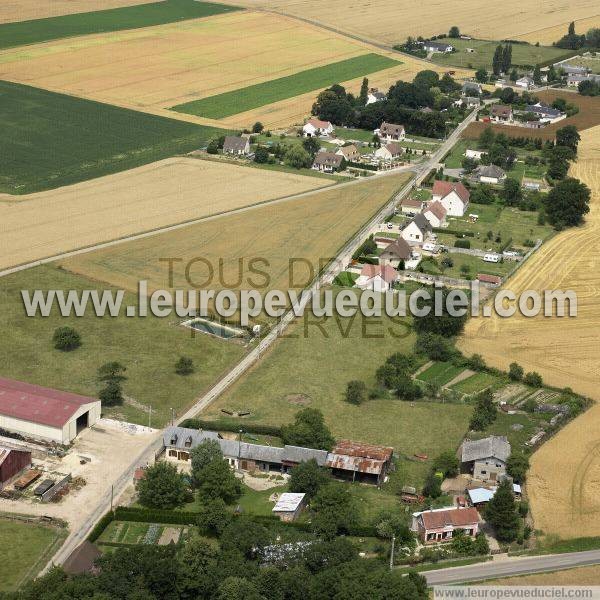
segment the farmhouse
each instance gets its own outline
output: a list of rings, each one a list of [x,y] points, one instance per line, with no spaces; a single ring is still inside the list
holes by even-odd
[[[409,198],[407,198],[402,201],[401,208],[401,212],[404,214],[411,215],[411,216],[420,212],[421,212],[424,203],[420,200]]]
[[[380,140],[391,141],[399,141],[405,139],[405,127],[401,125],[390,123],[384,121],[379,128],[374,130],[374,134],[378,136]]]
[[[372,88],[367,95],[367,99],[366,103],[367,105],[386,100],[387,98],[386,94],[380,91],[375,88]]]
[[[337,443],[333,450],[329,453],[326,464],[332,471],[334,475],[344,478],[380,484],[384,481],[386,474],[390,470],[393,448],[354,442],[348,440],[344,440]]]
[[[474,478],[482,481],[495,482],[506,473],[506,463],[511,452],[511,447],[506,437],[502,436],[491,436],[483,439],[472,441],[466,439],[461,446],[461,459],[462,469],[472,474]]]
[[[566,113],[554,108],[539,102],[533,105],[528,105],[525,109],[525,113],[531,113],[539,117],[540,121],[546,123],[554,123],[566,118]]]
[[[468,81],[464,82],[460,93],[464,96],[476,95],[478,96],[482,94],[482,89],[481,84],[474,81]]]
[[[585,75],[589,72],[589,68],[586,67],[567,64],[556,63],[554,66],[558,69],[562,70],[565,75]]]
[[[389,265],[377,265],[365,264],[362,268],[361,272],[355,283],[356,287],[362,289],[366,289],[383,293],[388,291],[396,280],[398,275],[394,268]]]
[[[386,262],[399,264],[400,261],[410,260],[412,253],[410,246],[403,238],[399,237],[385,248],[380,255],[380,261],[385,264]]]
[[[513,120],[513,112],[511,106],[507,105],[495,104],[497,105],[493,105],[490,112],[492,121],[501,123],[512,122]]]
[[[316,118],[311,118],[303,127],[303,135],[306,137],[317,137],[323,135],[330,135],[334,130],[332,123],[328,121],[323,121]]]
[[[249,139],[245,137],[231,136],[226,136],[224,141],[223,150],[224,154],[241,155],[246,155],[250,153],[250,144]]]
[[[578,87],[579,84],[584,81],[589,81],[594,82],[600,84],[600,74],[588,74],[578,74],[568,75],[567,80],[567,87]]]
[[[474,179],[480,183],[497,184],[505,180],[506,178],[506,174],[504,170],[496,165],[483,165],[476,168],[472,175]]]
[[[453,216],[460,217],[464,216],[466,210],[469,204],[470,193],[462,183],[455,183],[438,180],[433,183],[432,196],[432,200],[441,202],[447,212],[447,216]]]
[[[423,44],[423,49],[428,52],[441,53],[449,53],[454,51],[454,47],[450,44],[431,41],[424,41]]]
[[[403,239],[410,243],[419,244],[424,242],[428,234],[432,231],[432,227],[426,217],[421,213],[418,213],[413,219],[402,231],[401,236]]]
[[[467,149],[465,152],[465,157],[470,158],[476,160],[481,160],[482,156],[487,152],[484,150]]]
[[[340,147],[335,154],[343,157],[346,161],[353,162],[360,162],[360,154],[357,148],[353,143],[349,145]]]
[[[383,145],[374,152],[375,157],[382,160],[386,161],[390,161],[396,159],[402,155],[403,149],[398,143],[394,142],[390,142]]]
[[[163,435],[163,444],[166,449],[166,458],[176,461],[189,461],[191,449],[207,440],[218,440],[222,437],[216,432],[177,427],[171,427],[166,429]]]
[[[96,399],[14,380],[0,378],[0,428],[24,436],[61,444],[68,444],[84,429],[95,424],[101,415],[101,402]]]
[[[422,213],[429,222],[433,228],[441,227],[445,220],[446,215],[447,211],[443,204],[439,201],[432,201]]]
[[[475,108],[480,106],[481,102],[479,98],[480,97],[465,96],[463,97],[456,102],[459,104],[463,104],[468,108]]]
[[[344,156],[336,153],[325,151],[321,151],[316,154],[313,162],[312,169],[327,173],[331,173],[338,170],[343,166]]]
[[[26,450],[16,449],[0,446],[0,491],[23,470],[30,467],[32,463],[31,458],[31,452]]]
[[[293,493],[285,492],[280,495],[272,511],[273,516],[278,516],[281,521],[288,522],[294,521],[299,516],[306,504],[305,497],[307,496],[303,493]]]
[[[535,82],[534,81],[531,77],[527,76],[524,76],[516,80],[515,85],[517,87],[527,90],[535,86]]]
[[[479,514],[475,508],[470,507],[468,508],[454,508],[450,509],[446,508],[436,509],[413,513],[411,530],[418,534],[423,543],[428,544],[451,541],[455,531],[462,530],[464,534],[470,537],[476,537],[479,525]]]

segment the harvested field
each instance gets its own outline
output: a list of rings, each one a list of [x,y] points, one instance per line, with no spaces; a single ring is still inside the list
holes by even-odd
[[[580,108],[577,114],[539,130],[533,130],[521,127],[495,125],[491,128],[497,133],[501,132],[510,137],[528,137],[554,140],[557,129],[570,124],[574,125],[581,131],[600,124],[600,102],[597,97],[582,96],[575,93],[548,90],[535,94],[544,102],[550,104],[557,98],[563,98],[568,102],[576,105]],[[461,136],[468,139],[477,139],[483,130],[490,125],[480,122],[474,122],[469,125]]]
[[[544,3],[542,12],[538,5],[524,3],[517,0],[510,0],[494,7],[493,18],[483,7],[480,0],[450,1],[436,0],[416,4],[407,0],[392,3],[387,0],[374,0],[370,2],[333,0],[325,4],[319,0],[224,0],[233,5],[266,9],[310,19],[331,27],[375,41],[393,44],[403,41],[408,37],[438,35],[448,31],[451,26],[458,25],[462,32],[483,39],[503,39],[531,33],[532,28],[541,29],[559,25],[565,30],[570,21],[599,15],[596,0],[581,0],[575,5],[567,0],[550,0]]]
[[[4,0],[0,5],[0,23],[14,22],[52,17],[70,14],[87,12],[93,10],[103,10],[148,3],[148,0]]]
[[[492,365],[506,369],[511,361],[517,361],[527,370],[537,370],[547,383],[560,387],[568,386],[599,401],[598,376],[600,369],[600,306],[598,302],[600,279],[600,126],[582,132],[578,161],[572,168],[572,174],[586,182],[593,189],[591,211],[584,226],[560,233],[541,248],[506,285],[517,294],[526,289],[573,289],[578,296],[578,317],[569,319],[517,316],[507,319],[492,318],[470,320],[460,344],[462,351],[480,353]],[[548,534],[557,534],[565,538],[600,535],[600,404],[596,404],[586,413],[568,425],[534,454],[528,481],[528,489],[536,527]]]
[[[50,191],[19,197],[19,201],[0,201],[0,269],[161,227],[326,186],[330,181],[311,177],[189,158],[172,158],[121,173]]]
[[[566,34],[569,22],[541,29],[536,29],[525,34],[520,35],[515,38],[533,43],[539,42],[541,44],[551,44],[559,40],[562,36]],[[586,33],[590,29],[600,27],[600,15],[596,15],[591,17],[575,20],[575,29],[578,34]]]
[[[546,573],[541,573],[495,580],[491,580],[480,584],[483,585],[520,586],[524,585],[531,586],[548,586],[575,585],[580,586],[600,584],[600,565],[588,566]]]
[[[60,187],[136,167],[181,153],[189,152],[205,145],[209,139],[225,132],[218,129],[165,118],[0,80],[0,127],[2,131],[0,138],[0,192],[23,194]]]
[[[195,19],[238,10],[236,7],[192,0],[165,0],[161,2],[151,2],[146,4],[73,14],[9,23],[0,24],[0,49],[64,38],[114,31],[147,27],[189,19]]]
[[[329,31],[277,15],[246,11],[200,20],[51,42],[0,52],[0,78],[167,116],[200,123],[213,124],[217,122],[166,110],[173,106],[278,79],[303,71],[374,52],[388,59],[401,60],[401,64],[374,73],[370,78],[371,85],[386,88],[399,79],[412,80],[416,71],[430,67],[427,63],[382,50]],[[314,90],[307,93],[225,119],[219,125],[237,127],[239,123],[249,127],[258,119],[269,127],[299,123],[308,115],[316,94]],[[358,93],[362,76],[348,81],[338,81]],[[443,73],[443,67],[433,67]]]
[[[288,260],[297,257],[308,260],[318,269],[318,259],[335,256],[336,252],[368,218],[374,214],[407,179],[410,175],[402,174],[375,178],[368,181],[314,193],[300,199],[271,206],[258,207],[237,215],[222,218],[114,247],[85,254],[61,261],[61,266],[68,270],[130,290],[136,290],[139,278],[148,280],[148,290],[174,288],[187,289],[195,285],[216,289],[226,287],[231,289],[261,286],[286,290],[288,286]],[[268,272],[269,280],[263,284],[264,278],[248,271],[248,260],[259,257],[267,259],[268,267],[262,263],[255,268]],[[185,274],[187,262],[198,257],[208,260],[214,267],[214,281],[207,283],[208,270],[203,263],[191,264],[188,283]],[[175,257],[182,260],[174,265],[172,283],[168,278],[167,264],[157,262],[160,257]],[[299,284],[306,280],[307,268],[298,265],[295,270]],[[223,261],[221,282],[219,279],[219,260]],[[253,286],[249,281],[261,282]]]

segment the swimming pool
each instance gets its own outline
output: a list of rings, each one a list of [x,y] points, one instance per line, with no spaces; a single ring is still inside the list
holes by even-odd
[[[248,334],[245,330],[218,323],[205,318],[198,317],[184,323],[183,325],[204,333],[225,339],[238,338],[244,337]]]

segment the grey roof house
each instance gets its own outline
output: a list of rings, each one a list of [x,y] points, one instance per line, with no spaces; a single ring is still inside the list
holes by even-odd
[[[475,479],[488,482],[497,482],[506,472],[506,463],[511,453],[511,447],[506,437],[502,436],[492,436],[479,440],[465,440],[461,446],[460,455],[461,464],[464,471],[470,472]]]
[[[249,154],[250,150],[250,146],[249,139],[245,137],[231,136],[226,136],[224,141],[223,150],[224,153],[238,155],[244,155]]]

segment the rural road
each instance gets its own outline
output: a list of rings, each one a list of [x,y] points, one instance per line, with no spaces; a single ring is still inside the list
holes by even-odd
[[[464,583],[534,573],[549,572],[582,566],[600,564],[600,550],[559,554],[523,557],[516,557],[459,567],[454,567],[429,571],[422,573],[430,586]]]
[[[318,275],[307,290],[311,292],[318,292],[322,285],[330,283],[349,261],[352,255],[364,240],[393,210],[398,200],[408,193],[413,187],[421,182],[431,169],[437,167],[439,161],[454,145],[467,125],[475,120],[477,111],[473,111],[452,133],[439,148],[426,162],[415,166],[416,177],[405,184],[344,246],[338,253],[337,257]],[[223,377],[218,381],[183,414],[178,417],[177,424],[196,415],[208,406],[255,363],[295,319],[295,312],[291,310],[282,316],[280,322],[238,363]],[[53,564],[62,564],[72,552],[88,535],[98,521],[110,508],[111,494],[106,494],[99,498],[95,506],[89,506],[89,514],[83,527],[70,533],[63,545],[52,558],[43,572],[47,571]],[[153,462],[155,454],[162,442],[157,436],[140,455],[136,457],[129,467],[116,478],[113,484],[114,498],[118,498],[130,483],[135,469],[140,465]],[[301,310],[307,305],[311,295],[305,294],[300,304]],[[156,233],[146,233],[127,240],[137,239]],[[101,247],[124,242],[120,241],[104,243]],[[248,207],[231,212],[241,212],[252,209]],[[176,229],[182,225],[166,228],[160,231]],[[293,198],[309,195],[312,192],[305,192]],[[23,265],[17,269],[29,268],[33,265]],[[345,186],[354,184],[354,181],[338,185]],[[75,253],[91,250],[83,249]],[[0,276],[8,273],[0,271]],[[201,220],[207,220],[212,217],[208,217]]]

